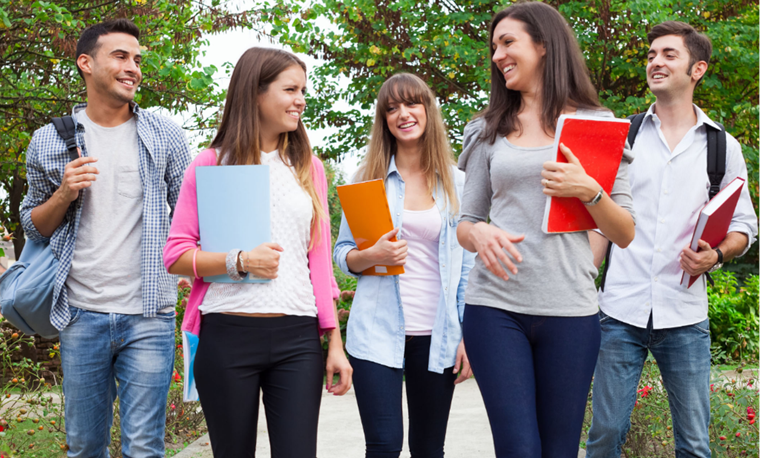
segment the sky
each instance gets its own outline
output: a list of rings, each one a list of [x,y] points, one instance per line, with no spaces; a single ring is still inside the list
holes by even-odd
[[[220,34],[209,36],[209,45],[203,48],[206,52],[200,59],[203,66],[214,65],[218,70],[215,80],[221,88],[227,88],[230,80],[223,67],[224,63],[229,62],[235,64],[245,51],[252,46],[262,46],[286,49],[278,43],[273,43],[259,40],[255,31],[249,30],[236,30]],[[358,166],[358,160],[355,154],[351,152],[345,156],[337,165],[346,178],[350,177]],[[327,137],[332,131],[328,129],[308,130],[309,137],[313,147],[323,145]],[[306,64],[308,70],[319,65],[319,61],[305,54],[297,54]],[[182,126],[185,117],[189,118],[189,114],[185,116],[181,115],[171,116]],[[198,144],[191,140],[191,145]]]

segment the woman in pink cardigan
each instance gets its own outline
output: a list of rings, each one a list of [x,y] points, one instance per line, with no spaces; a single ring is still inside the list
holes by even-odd
[[[330,254],[330,230],[327,215],[327,185],[322,164],[313,154],[300,116],[305,106],[306,66],[292,53],[273,49],[251,48],[239,59],[230,82],[222,122],[210,148],[198,155],[186,172],[163,259],[170,273],[196,277],[182,327],[185,332],[199,337],[193,371],[200,401],[206,418],[215,457],[254,456],[260,391],[263,397],[273,458],[316,457],[317,427],[322,382],[325,371],[319,337],[324,332],[329,340],[326,390],[340,396],[350,389],[352,370],[344,353],[333,300],[339,293],[333,276]],[[270,170],[271,241],[246,252],[235,248],[227,253],[205,252],[198,246],[199,238],[195,173],[196,166],[267,164]],[[265,283],[204,283],[202,277],[227,274],[236,281],[249,274],[271,280]],[[243,201],[257,196],[231,195],[229,199]],[[333,384],[333,374],[339,374],[339,383]]]

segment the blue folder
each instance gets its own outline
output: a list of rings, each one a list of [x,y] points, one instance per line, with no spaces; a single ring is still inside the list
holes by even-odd
[[[200,166],[195,168],[200,238],[200,245],[205,252],[227,252],[235,248],[247,251],[271,240],[269,165],[238,165],[236,166]],[[205,282],[237,283],[226,275],[204,277]],[[248,275],[241,281],[248,283],[263,283],[271,280]]]

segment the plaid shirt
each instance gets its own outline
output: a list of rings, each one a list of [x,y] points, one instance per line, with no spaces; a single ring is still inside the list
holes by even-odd
[[[189,148],[182,129],[166,118],[141,109],[133,104],[133,111],[137,121],[140,178],[143,184],[143,208],[141,264],[143,316],[154,317],[159,310],[176,304],[176,277],[169,274],[163,264],[162,251],[168,235],[171,219],[181,186],[184,172],[190,161]],[[71,266],[82,209],[83,201],[87,196],[87,189],[80,191],[79,197],[70,205],[61,224],[49,238],[40,234],[32,223],[31,214],[33,209],[47,201],[60,186],[65,166],[70,161],[64,141],[51,123],[35,131],[27,151],[27,169],[28,191],[21,207],[21,221],[24,231],[30,239],[38,241],[49,241],[54,254],[59,261],[55,282],[51,322],[58,330],[63,330],[70,321],[66,283]],[[77,121],[76,138],[83,156],[89,156],[84,140],[84,126]],[[74,107],[72,115],[76,121],[76,113],[85,108],[87,104],[80,104]]]

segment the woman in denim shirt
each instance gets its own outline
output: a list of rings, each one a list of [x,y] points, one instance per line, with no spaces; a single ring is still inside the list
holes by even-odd
[[[334,260],[345,274],[359,277],[348,326],[346,347],[354,370],[354,385],[366,440],[366,457],[399,457],[403,444],[402,385],[405,374],[409,415],[409,446],[412,457],[442,457],[446,428],[455,383],[466,380],[471,374],[462,341],[461,322],[467,277],[475,256],[463,250],[456,238],[459,202],[464,183],[464,174],[457,170],[434,94],[420,78],[402,72],[384,82],[378,97],[374,127],[366,157],[355,177],[354,182],[383,178],[385,182],[387,197],[395,229],[383,236],[373,247],[359,252],[344,215],[334,251]],[[362,276],[357,273],[375,265],[405,265],[405,273],[398,276]]]

